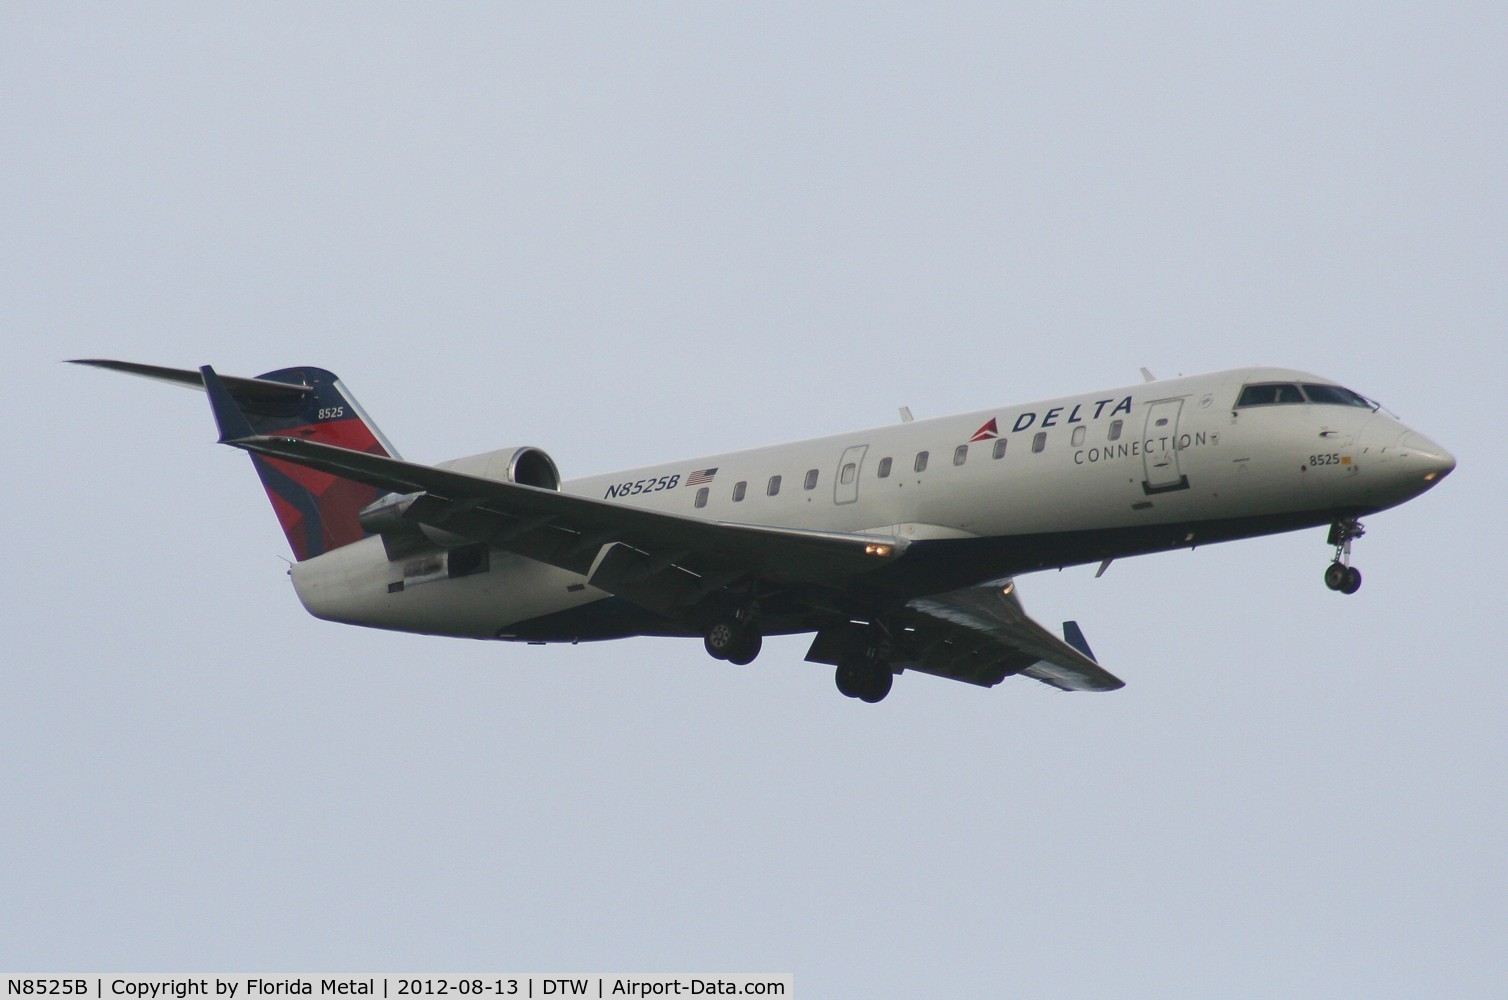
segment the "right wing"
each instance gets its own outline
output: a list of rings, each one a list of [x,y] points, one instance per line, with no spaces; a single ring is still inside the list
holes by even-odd
[[[1011,581],[1000,581],[910,601],[897,618],[902,627],[897,636],[902,654],[895,662],[905,668],[988,687],[1013,674],[1023,674],[1065,691],[1111,691],[1125,684],[1096,664],[1076,623],[1065,622],[1065,639],[1059,639],[1027,615]]]

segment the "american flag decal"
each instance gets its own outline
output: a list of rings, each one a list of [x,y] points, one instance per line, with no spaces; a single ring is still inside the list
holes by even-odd
[[[691,472],[686,481],[686,485],[693,486],[709,483],[714,479],[718,469],[716,467],[707,469]]]

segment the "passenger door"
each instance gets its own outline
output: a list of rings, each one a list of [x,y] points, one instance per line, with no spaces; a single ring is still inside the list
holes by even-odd
[[[1145,494],[1150,494],[1187,489],[1189,485],[1187,477],[1181,473],[1178,442],[1178,426],[1184,399],[1178,398],[1158,401],[1150,404],[1144,429],[1142,444],[1145,477],[1143,485]]]

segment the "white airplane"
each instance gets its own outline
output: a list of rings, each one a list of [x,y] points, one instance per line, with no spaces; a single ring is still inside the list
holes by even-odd
[[[599,640],[641,635],[702,637],[711,656],[742,665],[755,659],[764,634],[816,633],[805,659],[834,666],[839,692],[871,703],[886,697],[895,675],[910,670],[988,687],[1018,673],[1065,690],[1112,690],[1124,684],[1097,664],[1076,622],[1065,622],[1062,640],[1025,615],[1012,578],[1020,573],[1140,555],[1329,524],[1334,557],[1323,576],[1331,590],[1354,594],[1362,579],[1349,560],[1362,517],[1402,503],[1429,489],[1456,466],[1453,456],[1362,396],[1327,379],[1283,368],[1247,368],[1144,384],[942,418],[903,422],[848,434],[686,460],[563,482],[550,455],[536,447],[513,447],[430,466],[403,461],[333,373],[293,367],[250,379],[101,359],[76,362],[207,390],[222,442],[249,452],[297,559],[289,574],[304,608],[320,619],[418,633],[539,643]]]

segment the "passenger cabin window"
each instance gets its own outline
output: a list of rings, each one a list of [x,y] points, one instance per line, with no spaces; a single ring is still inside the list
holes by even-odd
[[[1072,434],[1072,444],[1076,447],[1083,444],[1087,433],[1087,428],[1081,425],[1075,428]]]
[[[747,481],[739,481],[734,486],[732,498],[734,502],[742,502],[745,498],[747,485]]]
[[[1124,422],[1120,419],[1116,419],[1110,423],[1108,431],[1108,440],[1113,442],[1119,440],[1122,434]]]
[[[702,487],[697,492],[695,496],[694,505],[697,509],[706,507],[708,501],[709,491],[709,487]]]
[[[807,472],[804,482],[804,489],[808,491],[815,489],[817,485],[820,471],[816,469],[812,469]]]
[[[1044,431],[1040,431],[1035,434],[1033,441],[1032,448],[1033,453],[1040,453],[1044,451],[1048,434]]]
[[[928,463],[929,454],[926,450],[917,454],[914,464],[914,471],[919,473],[925,471]]]
[[[780,490],[782,477],[776,474],[769,479],[767,487],[767,495],[772,496],[777,496]]]
[[[968,452],[968,444],[958,446],[955,450],[952,463],[956,466],[961,466],[965,464]]]
[[[892,457],[884,457],[879,461],[877,474],[879,479],[888,478],[891,472],[892,464]]]
[[[857,467],[855,463],[847,463],[842,468],[840,475],[840,482],[845,485],[851,484],[855,479]]]
[[[998,438],[993,447],[992,458],[997,460],[1002,458],[1006,454],[1008,438]]]

